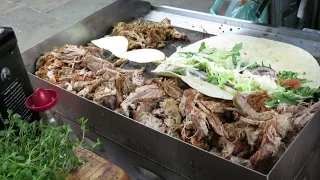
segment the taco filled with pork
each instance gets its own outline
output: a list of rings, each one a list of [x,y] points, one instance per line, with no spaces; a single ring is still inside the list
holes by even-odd
[[[319,89],[320,83],[320,66],[314,57],[306,51],[293,45],[261,38],[257,38],[243,35],[224,35],[222,36],[216,36],[202,40],[183,48],[178,48],[175,53],[160,64],[153,72],[165,76],[178,76],[191,87],[208,96],[222,99],[231,100],[238,92],[245,95],[258,91],[266,91],[273,97],[265,103],[271,107],[282,103],[292,105],[296,105],[305,100],[313,98],[320,93]]]

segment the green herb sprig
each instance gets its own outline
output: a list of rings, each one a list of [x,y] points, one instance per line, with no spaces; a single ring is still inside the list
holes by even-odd
[[[287,71],[283,71],[278,73],[278,78],[281,79],[286,80],[290,80],[299,79],[300,81],[300,83],[304,83],[311,82],[306,79],[302,79],[298,78],[298,74],[297,72]]]
[[[0,179],[17,180],[46,180],[65,179],[71,170],[82,165],[85,161],[84,159],[80,159],[76,156],[75,151],[78,147],[83,146],[86,128],[85,123],[88,121],[82,117],[79,121],[81,125],[82,135],[81,140],[76,137],[70,138],[70,134],[72,130],[70,126],[66,125],[55,127],[45,124],[41,121],[37,121],[30,123],[22,120],[20,115],[15,114],[11,111],[8,111],[8,118],[4,123],[7,128],[0,131]],[[91,150],[101,144],[99,140],[93,145]]]
[[[316,99],[317,102],[320,95],[320,89],[312,88],[308,87],[304,87],[297,89],[296,89],[292,87],[287,87],[285,91],[286,92],[277,92],[273,94],[274,98],[267,100],[265,104],[270,107],[274,107],[282,103],[284,104],[293,105],[297,105],[302,101],[304,101],[310,99]]]

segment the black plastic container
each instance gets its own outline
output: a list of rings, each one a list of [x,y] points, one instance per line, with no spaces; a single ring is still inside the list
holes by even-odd
[[[11,110],[15,113],[17,113],[21,115],[23,119],[30,122],[34,120],[39,119],[38,113],[34,113],[29,110],[24,104],[28,96],[33,93],[32,85],[31,84],[20,53],[17,43],[17,39],[14,32],[12,28],[6,27],[0,27],[0,129],[3,129],[4,127],[3,121],[8,118],[7,110]]]

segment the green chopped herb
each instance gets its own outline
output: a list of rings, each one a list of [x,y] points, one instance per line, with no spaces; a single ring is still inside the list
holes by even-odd
[[[206,49],[206,47],[205,42],[202,42],[198,51],[199,52],[204,51],[202,50]]]
[[[232,56],[232,62],[234,66],[237,66],[237,61],[238,63],[237,57],[234,53]]]
[[[241,51],[243,44],[241,43],[239,43],[235,45],[232,50],[232,56],[231,54],[232,60],[232,62],[234,66],[237,66],[238,60],[238,56],[240,56],[240,49]]]
[[[299,102],[318,96],[318,98],[320,94],[320,90],[319,88],[317,89],[308,87],[304,87],[297,89],[291,87],[287,87],[285,90],[285,92],[278,92],[273,94],[274,98],[267,101],[266,104],[268,106],[273,107],[281,103],[292,105],[296,105],[300,103]]]
[[[233,53],[239,53],[239,52],[242,48],[243,47],[243,43],[239,43],[235,45],[232,50]]]
[[[303,96],[311,96],[315,94],[319,94],[320,93],[320,89],[318,88],[317,90],[316,88],[304,87],[305,88],[301,88],[299,92],[300,95]]]
[[[301,79],[297,77],[298,75],[298,73],[290,71],[281,71],[283,72],[279,72],[278,77],[280,79],[291,80],[298,79],[300,80],[300,84],[301,84],[308,82],[312,82],[307,80],[308,79]]]
[[[315,94],[319,94],[320,93],[320,89],[318,88],[319,89],[307,87],[303,87],[298,89],[290,88],[294,93],[303,97],[311,97]]]
[[[247,69],[254,69],[261,66],[262,65],[259,65],[256,61],[255,63],[247,67]]]
[[[297,79],[298,73],[290,71],[283,71],[278,73],[278,78],[282,79],[286,79],[290,80]]]
[[[21,116],[10,111],[8,111],[8,119],[4,121],[6,129],[0,131],[0,179],[11,180],[16,180],[20,179],[27,180],[45,180],[66,179],[67,176],[71,169],[73,169],[82,165],[84,160],[80,159],[76,156],[75,151],[78,147],[84,145],[84,136],[86,129],[85,124],[87,120],[82,118],[79,121],[81,125],[82,135],[80,139],[76,137],[70,138],[70,134],[72,131],[71,127],[67,125],[56,127],[44,124],[40,121],[29,123],[21,119]],[[90,148],[94,148],[101,144],[97,139],[97,143]]]
[[[312,82],[312,81],[305,79],[300,79],[300,84],[307,83],[308,82]]]
[[[172,72],[178,75],[180,75],[185,76],[186,74],[184,69],[180,69],[176,70],[172,70]]]
[[[282,103],[290,105],[298,105],[299,103],[300,98],[295,95],[296,94],[285,92],[280,92],[273,94],[274,98],[267,101],[266,102],[265,104],[270,107],[274,107]]]
[[[217,77],[215,76],[210,76],[205,80],[208,82],[214,85],[219,85],[219,81]]]

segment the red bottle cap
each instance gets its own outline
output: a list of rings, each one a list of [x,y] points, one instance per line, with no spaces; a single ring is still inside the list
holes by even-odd
[[[33,94],[28,97],[25,103],[25,104],[30,110],[38,112],[42,112],[48,110],[54,106],[57,102],[58,98],[58,94],[56,91],[49,89],[47,89],[37,88]]]

